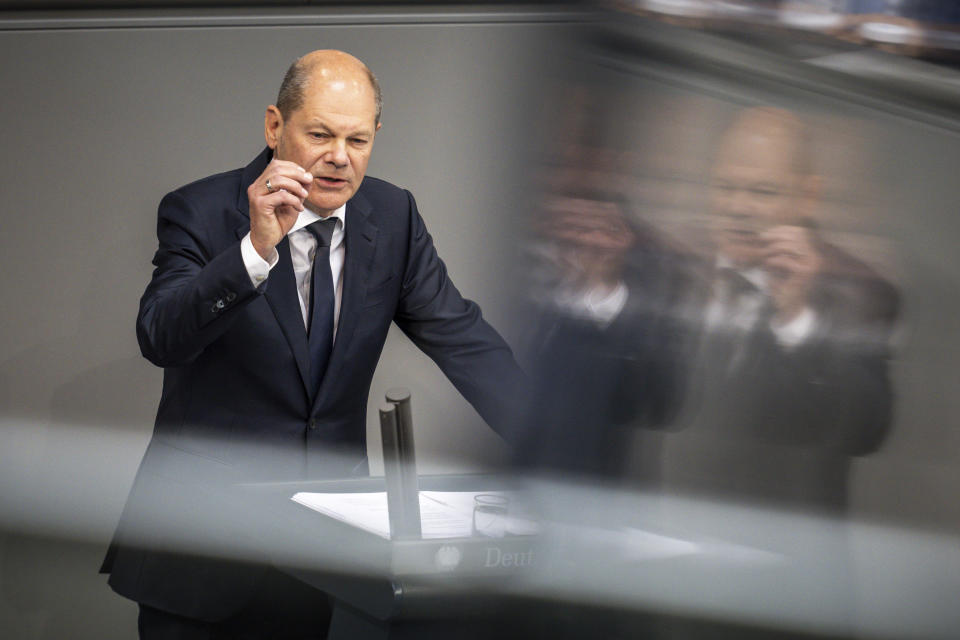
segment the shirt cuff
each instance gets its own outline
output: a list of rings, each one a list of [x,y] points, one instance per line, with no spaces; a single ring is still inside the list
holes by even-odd
[[[269,261],[264,260],[253,247],[249,231],[241,241],[241,251],[243,262],[252,283],[255,288],[259,288],[266,280],[269,275],[269,271],[277,264],[279,257],[277,250],[274,247]]]
[[[770,327],[780,345],[788,348],[792,348],[797,346],[804,341],[812,334],[815,327],[817,318],[813,310],[808,307],[802,310],[798,315],[788,322],[779,326],[775,325]]]

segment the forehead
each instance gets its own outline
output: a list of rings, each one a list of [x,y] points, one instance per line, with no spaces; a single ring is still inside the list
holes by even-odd
[[[798,178],[798,166],[802,149],[802,131],[796,126],[765,116],[753,115],[743,119],[728,130],[722,141],[714,162],[713,172],[715,176],[731,179],[756,179],[761,178],[778,182]]]
[[[560,195],[548,195],[544,197],[545,207],[551,211],[560,214],[572,214],[588,216],[611,216],[620,214],[618,207],[612,202],[572,196]]]
[[[728,162],[716,168],[713,175],[713,182],[714,186],[735,185],[745,186],[770,185],[785,188],[795,185],[798,175],[788,166],[768,165],[745,162]]]
[[[321,74],[314,74],[304,88],[302,106],[291,114],[291,118],[307,121],[318,121],[323,124],[354,129],[360,128],[374,130],[376,114],[376,106],[374,92],[367,78],[352,74],[329,77]]]
[[[559,196],[545,198],[545,208],[548,218],[545,222],[560,225],[567,231],[574,230],[579,232],[600,231],[622,231],[627,228],[626,222],[618,205],[612,202],[573,197]]]
[[[764,181],[778,183],[791,182],[798,177],[795,157],[797,150],[794,141],[782,136],[758,135],[741,135],[736,139],[728,140],[718,155],[713,171],[714,177],[721,180],[741,182],[748,181]]]

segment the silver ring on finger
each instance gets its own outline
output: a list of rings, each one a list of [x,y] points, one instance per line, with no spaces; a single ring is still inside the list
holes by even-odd
[[[270,179],[268,178],[266,181],[265,185],[269,193],[273,193],[276,189],[276,188],[272,186]]]

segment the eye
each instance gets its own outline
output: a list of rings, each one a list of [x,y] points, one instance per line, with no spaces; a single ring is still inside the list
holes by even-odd
[[[775,197],[780,195],[780,190],[775,187],[762,186],[751,189],[752,193],[758,196],[765,197]]]
[[[319,140],[325,140],[329,138],[329,134],[325,132],[311,132],[309,135],[313,138]]]
[[[367,139],[363,138],[359,138],[353,137],[355,138],[350,138],[350,142],[356,146],[362,146],[368,143]]]

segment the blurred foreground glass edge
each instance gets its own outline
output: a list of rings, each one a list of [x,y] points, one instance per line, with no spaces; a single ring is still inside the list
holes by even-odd
[[[960,587],[960,541],[955,534],[867,522],[847,523],[817,515],[755,508],[737,504],[652,494],[596,482],[523,475],[476,480],[513,487],[513,497],[540,523],[541,531],[519,569],[492,583],[476,572],[439,571],[428,553],[421,562],[403,565],[404,574],[459,593],[479,592],[632,611],[661,612],[801,633],[853,634],[873,638],[944,638],[952,636],[958,616],[952,596]],[[59,446],[46,448],[41,465],[27,452],[32,424],[6,422],[3,429],[5,443],[20,442],[20,456],[7,445],[0,473],[4,490],[0,507],[0,525],[5,535],[83,542],[97,540],[114,525],[116,514],[104,512],[105,499],[120,482],[112,468],[89,463],[95,454],[136,458],[142,443],[121,431],[61,424]],[[325,518],[295,504],[305,514],[296,537],[272,535],[286,526],[269,511],[258,510],[256,493],[304,485],[290,482],[247,485],[223,502],[242,496],[244,509],[223,508],[213,525],[207,513],[204,536],[175,501],[157,504],[145,542],[176,552],[236,560],[260,559],[267,553],[279,565],[326,573],[395,578],[392,544],[376,536],[360,533],[331,536]],[[424,541],[449,551],[469,539]],[[303,522],[316,522],[315,531],[303,527]]]

